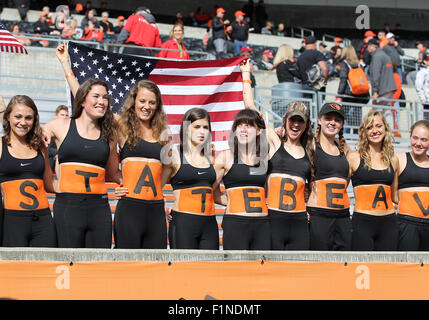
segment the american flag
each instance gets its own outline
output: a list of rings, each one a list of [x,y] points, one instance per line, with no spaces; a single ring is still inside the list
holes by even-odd
[[[227,141],[235,114],[244,107],[242,92],[242,79],[239,64],[243,58],[239,57],[227,59],[198,61],[171,61],[139,57],[108,52],[69,42],[68,47],[72,69],[80,83],[89,78],[95,78],[105,81],[108,85],[111,104],[113,112],[119,112],[123,102],[130,88],[140,80],[148,79],[156,83],[160,89],[169,127],[173,136],[173,141],[178,141],[181,121],[185,112],[194,107],[206,108],[210,115],[212,130],[212,137],[217,151],[228,149]]]
[[[28,53],[24,46],[6,29],[4,25],[0,22],[0,51],[4,52],[28,54]]]

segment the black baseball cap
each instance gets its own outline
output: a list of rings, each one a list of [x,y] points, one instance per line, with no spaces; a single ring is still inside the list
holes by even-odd
[[[342,105],[336,102],[328,102],[324,104],[323,104],[322,108],[319,111],[319,116],[329,113],[334,112],[340,115],[343,119],[345,118],[345,114],[344,109]]]
[[[317,42],[316,38],[313,36],[309,36],[305,38],[305,43],[308,44],[313,44]]]
[[[374,45],[379,46],[379,42],[378,39],[374,38],[373,38],[369,40],[368,43],[369,44],[370,44]]]
[[[136,12],[143,11],[147,13],[151,13],[149,9],[148,8],[144,6],[142,6],[138,7],[135,11]]]

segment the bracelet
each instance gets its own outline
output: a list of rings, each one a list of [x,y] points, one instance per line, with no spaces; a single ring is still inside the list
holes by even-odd
[[[252,84],[252,81],[250,80],[242,80],[243,83],[247,83]]]
[[[65,74],[65,76],[66,78],[75,77],[74,73],[72,72],[74,71],[71,71]]]

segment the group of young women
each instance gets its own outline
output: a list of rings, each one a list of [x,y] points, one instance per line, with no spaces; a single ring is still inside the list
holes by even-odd
[[[391,130],[380,112],[370,112],[363,118],[356,151],[351,151],[343,137],[344,111],[339,103],[325,103],[319,112],[316,133],[313,134],[309,110],[303,102],[293,102],[287,107],[281,131],[268,126],[254,104],[250,78],[250,65],[246,59],[240,64],[243,80],[243,98],[246,108],[237,113],[232,126],[228,150],[216,153],[212,146],[210,116],[205,109],[192,108],[184,114],[180,132],[180,143],[176,148],[168,139],[166,118],[159,89],[152,81],[142,80],[132,88],[120,114],[113,114],[109,105],[108,88],[104,82],[92,78],[79,85],[71,70],[66,44],[57,46],[57,54],[74,97],[73,113],[70,119],[55,119],[40,129],[37,109],[30,97],[20,96],[12,98],[4,113],[0,161],[0,180],[3,198],[3,246],[42,246],[111,248],[112,244],[112,220],[105,181],[111,181],[120,185],[114,190],[118,201],[114,218],[113,231],[116,248],[167,248],[167,240],[172,249],[219,249],[219,232],[215,212],[215,203],[226,206],[222,220],[223,249],[231,250],[429,250],[429,159],[429,121],[418,121],[411,129],[411,153],[394,154]],[[45,144],[52,139],[56,142],[58,149],[55,181],[49,169]],[[173,188],[174,202],[171,212],[165,212],[163,186],[169,182]],[[355,196],[355,208],[351,216],[347,187],[351,179]],[[45,192],[56,192],[52,216]],[[399,203],[397,215],[395,211],[395,203]],[[225,193],[220,187],[223,182]]]

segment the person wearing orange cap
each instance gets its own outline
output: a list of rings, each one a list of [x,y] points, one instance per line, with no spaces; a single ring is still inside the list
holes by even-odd
[[[330,52],[332,59],[335,56],[338,50],[338,48],[341,48],[342,49],[341,45],[342,41],[342,39],[338,37],[337,36],[334,40],[334,45],[331,49]]]
[[[247,46],[248,35],[249,31],[249,27],[248,23],[244,20],[245,13],[243,11],[239,10],[235,12],[235,21],[232,22],[230,26],[231,26],[230,30],[230,35],[234,42],[234,54],[235,56],[239,56],[241,51],[241,48]]]
[[[226,10],[220,7],[216,11],[216,15],[213,19],[211,27],[212,29],[212,33],[213,43],[215,47],[216,53],[216,58],[221,58],[227,54],[227,27],[231,22],[228,20],[224,20],[224,17]]]
[[[117,18],[118,22],[116,26],[113,29],[113,30],[115,34],[119,34],[121,31],[124,25],[125,21],[125,20],[124,16],[118,16]]]
[[[358,46],[356,52],[357,53],[360,64],[365,71],[368,76],[370,61],[371,63],[371,56],[367,50],[369,40],[377,36],[373,31],[369,30],[367,30],[364,34],[364,38],[362,41]]]

